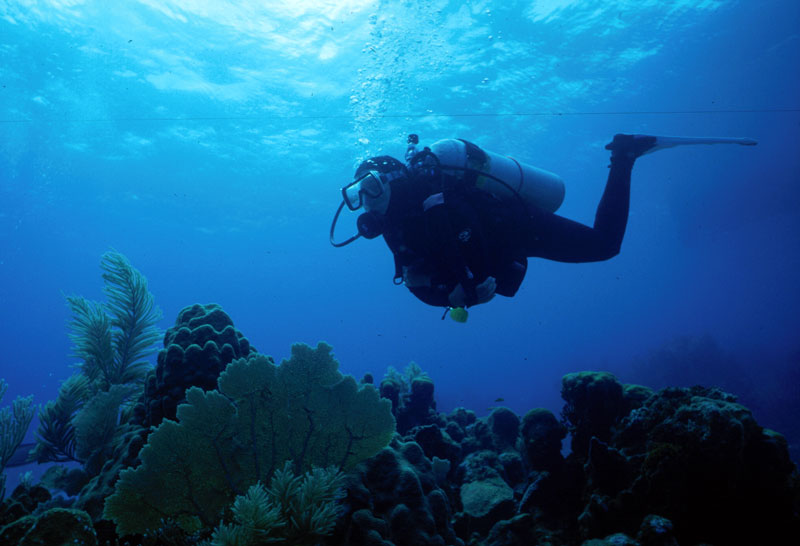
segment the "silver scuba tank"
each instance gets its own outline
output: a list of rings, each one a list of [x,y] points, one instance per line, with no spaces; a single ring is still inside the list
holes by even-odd
[[[473,144],[469,144],[473,151],[468,150],[468,144],[459,139],[444,139],[434,143],[429,147],[439,160],[444,173],[458,177],[463,177],[465,168],[478,173],[476,186],[489,192],[503,200],[513,198],[515,191],[526,204],[534,205],[549,212],[555,212],[563,202],[565,191],[564,181],[556,174],[480,148]],[[454,168],[448,172],[448,167]]]

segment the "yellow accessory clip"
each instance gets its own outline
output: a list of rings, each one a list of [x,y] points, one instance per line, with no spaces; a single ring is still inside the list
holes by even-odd
[[[450,317],[455,321],[461,323],[465,323],[468,318],[468,312],[465,308],[461,307],[450,308]]]

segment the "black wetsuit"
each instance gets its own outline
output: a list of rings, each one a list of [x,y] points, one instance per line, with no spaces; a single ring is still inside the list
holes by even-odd
[[[523,280],[527,267],[527,256],[573,263],[606,260],[618,254],[624,235],[628,217],[632,160],[619,158],[612,161],[606,186],[597,210],[593,228],[532,206],[525,206],[520,199],[501,201],[489,193],[464,184],[440,184],[433,187],[430,180],[412,179],[393,191],[383,238],[395,256],[395,282],[399,284],[408,273],[431,278],[430,284],[422,286],[406,283],[412,293],[425,303],[436,306],[450,306],[448,296],[459,283],[465,288],[468,306],[477,302],[475,287],[491,275],[496,279],[496,294],[513,297]]]

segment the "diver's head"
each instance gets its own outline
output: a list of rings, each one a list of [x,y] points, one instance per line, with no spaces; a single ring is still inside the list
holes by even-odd
[[[399,161],[389,156],[379,156],[368,159],[360,164],[356,172],[353,181],[341,189],[343,200],[335,214],[330,228],[330,240],[332,245],[336,247],[346,246],[362,236],[368,239],[373,239],[382,234],[386,223],[394,186],[394,193],[402,193],[403,185],[398,183],[406,180],[409,175],[405,165]],[[334,232],[339,215],[345,205],[352,211],[357,211],[363,207],[364,211],[357,219],[357,234],[343,241],[338,242],[334,240]]]
[[[378,156],[366,160],[360,164],[356,171],[353,182],[344,187],[342,191],[344,201],[351,210],[357,210],[363,206],[366,212],[384,215],[388,209],[391,198],[392,185],[395,181],[407,178],[408,174],[405,165],[396,159],[389,156]]]

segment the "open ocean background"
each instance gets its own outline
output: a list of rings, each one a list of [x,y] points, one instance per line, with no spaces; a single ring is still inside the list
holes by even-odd
[[[611,370],[623,382],[660,386],[719,385],[752,409],[761,424],[786,434],[796,462],[800,458],[800,3],[795,0],[704,0],[386,1],[38,0],[0,3],[0,374],[10,385],[2,404],[32,393],[38,405],[55,398],[60,383],[73,372],[65,294],[103,300],[100,255],[115,248],[147,277],[167,329],[185,305],[218,302],[260,352],[286,358],[293,342],[330,342],[345,374],[383,376],[389,365],[401,370],[413,360],[434,379],[439,410],[465,406],[481,415],[502,404],[521,414],[535,406],[560,411],[560,379],[567,372],[590,369]],[[406,134],[414,132],[424,144],[456,136],[559,174],[568,188],[559,214],[591,225],[607,177],[608,153],[603,148],[615,132],[756,138],[758,147],[708,146],[673,148],[639,159],[634,170],[630,220],[621,255],[604,263],[571,265],[533,259],[520,293],[472,309],[467,324],[454,323],[392,283],[393,258],[380,238],[334,249],[327,234],[344,185],[361,159],[381,153],[403,158]],[[340,220],[339,238],[355,230],[354,214]],[[10,468],[10,488],[19,473]]]

